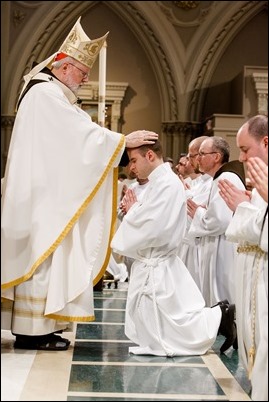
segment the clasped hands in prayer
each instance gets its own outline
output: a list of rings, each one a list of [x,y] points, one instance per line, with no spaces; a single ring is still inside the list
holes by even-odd
[[[137,202],[137,198],[134,190],[130,189],[127,189],[125,194],[119,206],[120,209],[124,215],[125,215],[135,202]]]
[[[190,198],[188,198],[187,201],[187,211],[188,217],[189,215],[192,219],[193,218],[195,214],[198,207],[206,208],[206,206],[204,205],[200,205],[196,203]]]
[[[263,199],[268,203],[268,168],[267,164],[262,161],[259,157],[251,157],[246,161],[247,169],[247,174],[250,179],[252,184],[257,190]],[[231,183],[227,179],[223,180],[219,180],[218,186],[220,190],[220,194],[228,206],[234,212],[239,204],[245,201],[249,202],[251,199],[251,191],[246,190],[244,191],[238,189]]]
[[[268,165],[264,162],[258,157],[250,157],[247,162],[247,172],[248,176],[250,179],[252,184],[257,190],[263,199],[268,203]]]
[[[241,190],[239,189],[228,180],[226,179],[222,179],[224,180],[219,180],[218,185],[219,189],[219,193],[230,209],[234,212],[239,204],[245,201],[250,202],[251,196],[251,191],[245,190]]]
[[[235,186],[227,179],[223,179],[218,181],[219,192],[221,196],[224,200],[229,208],[234,212],[239,204],[244,201],[250,201],[251,196],[251,192],[247,190],[242,191]],[[190,199],[187,199],[187,210],[189,217],[193,218],[198,207],[202,207],[207,208],[203,205],[199,205]]]

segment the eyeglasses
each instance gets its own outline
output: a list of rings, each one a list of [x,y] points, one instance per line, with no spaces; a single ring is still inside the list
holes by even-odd
[[[192,155],[190,154],[188,154],[188,158],[193,158],[197,156],[198,155],[200,154],[198,153]]]
[[[206,152],[208,153],[204,152],[200,152],[197,154],[201,157],[205,156],[206,155],[218,153],[219,152],[213,151],[215,152]]]
[[[89,73],[84,72],[84,71],[75,65],[71,63],[67,63],[75,67],[79,70],[80,70],[80,71],[82,74],[83,79],[87,78],[85,77],[89,78]]]

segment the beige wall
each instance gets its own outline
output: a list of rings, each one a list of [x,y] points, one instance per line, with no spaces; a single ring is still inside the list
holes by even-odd
[[[101,3],[101,4],[93,8],[89,14],[85,16],[84,22],[85,28],[87,25],[87,32],[91,32],[91,37],[97,37],[109,31],[107,53],[107,81],[117,82],[123,81],[128,82],[129,85],[122,103],[123,121],[122,128],[122,132],[126,134],[136,129],[150,129],[154,131],[160,132],[161,122],[161,112],[158,88],[155,76],[150,65],[150,60],[142,47],[128,27],[113,11]],[[94,80],[98,80],[98,62],[93,67],[90,78]]]
[[[96,38],[110,30],[107,42],[107,82],[125,82],[129,84],[122,102],[122,132],[126,134],[132,130],[149,128],[160,133],[164,144],[170,155],[175,156],[186,150],[189,140],[198,133],[202,134],[206,118],[215,114],[232,115],[241,115],[245,119],[257,113],[258,105],[257,93],[251,88],[252,80],[248,81],[248,95],[252,98],[245,100],[245,67],[249,66],[268,69],[268,3],[264,1],[257,2],[241,1],[214,1],[196,2],[194,8],[181,8],[189,2],[151,1],[137,1],[125,2],[109,1],[97,2],[45,1],[35,2],[29,1],[19,2],[1,1],[1,119],[2,176],[15,114],[15,105],[22,83],[23,76],[28,72],[33,61],[42,61],[57,50],[78,17],[82,16],[82,26],[91,38]],[[91,73],[91,80],[98,81],[98,63],[96,63]],[[166,127],[173,139],[167,139]]]

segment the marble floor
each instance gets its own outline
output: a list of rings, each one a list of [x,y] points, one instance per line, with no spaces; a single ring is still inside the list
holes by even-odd
[[[94,292],[96,321],[89,323],[77,323],[73,333],[67,332],[63,335],[71,340],[71,345],[67,351],[54,352],[19,350],[14,350],[13,346],[14,338],[9,331],[1,331],[1,401],[189,401],[249,401],[250,385],[245,372],[238,361],[238,353],[232,347],[223,355],[219,355],[219,348],[223,341],[222,336],[218,337],[213,347],[206,355],[202,356],[168,358],[151,356],[136,356],[128,354],[128,347],[133,344],[124,335],[124,318],[128,283],[121,283],[117,289],[105,287],[102,292]]]

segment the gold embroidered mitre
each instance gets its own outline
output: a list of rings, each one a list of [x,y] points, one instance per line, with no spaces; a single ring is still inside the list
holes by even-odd
[[[51,68],[53,63],[59,55],[70,56],[77,60],[91,69],[104,43],[109,32],[107,32],[104,36],[97,39],[92,40],[86,35],[81,26],[80,22],[81,16],[79,18],[63,43],[58,51],[50,56],[45,60],[35,66],[31,70],[28,74],[24,76],[24,84],[20,94],[16,108],[16,111],[20,99],[22,95],[30,80],[31,80],[45,67]],[[61,57],[57,58],[60,59]]]
[[[65,40],[61,46],[58,52],[59,53],[61,52],[67,55],[72,57],[81,63],[90,68],[92,68],[93,65],[104,43],[109,32],[108,32],[103,36],[99,38],[91,40],[86,34],[82,28],[80,22],[81,16],[79,18],[73,27]]]

